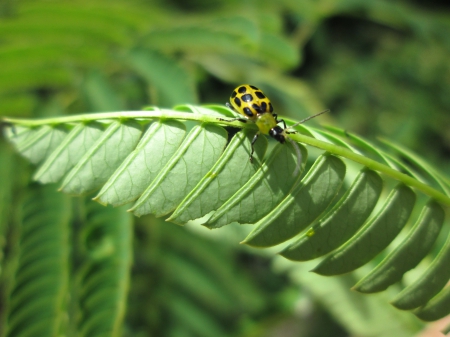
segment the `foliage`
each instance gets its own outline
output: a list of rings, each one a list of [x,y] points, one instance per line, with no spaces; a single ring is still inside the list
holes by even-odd
[[[440,291],[449,278],[446,274],[448,219],[441,221],[441,205],[448,206],[449,178],[437,172],[448,172],[449,137],[446,127],[449,123],[448,4],[441,2],[422,4],[404,1],[323,0],[317,1],[157,1],[3,1],[0,5],[0,112],[11,117],[50,117],[52,122],[17,126],[11,135],[24,155],[40,165],[33,178],[44,183],[63,181],[62,190],[72,194],[95,192],[97,202],[124,205],[144,195],[134,214],[169,214],[172,221],[182,224],[218,209],[207,225],[219,231],[202,231],[198,220],[181,230],[148,217],[132,218],[125,211],[131,204],[116,209],[54,193],[55,187],[39,187],[30,181],[28,164],[14,155],[4,141],[0,145],[0,248],[0,336],[27,334],[16,329],[38,303],[46,306],[40,313],[55,312],[48,324],[31,319],[28,329],[46,328],[51,334],[81,335],[168,335],[190,336],[209,335],[270,336],[292,320],[300,323],[298,335],[312,328],[319,335],[339,335],[329,320],[321,324],[292,311],[297,299],[318,301],[350,334],[389,336],[388,326],[399,335],[412,336],[422,325],[411,314],[393,310],[386,302],[395,297],[394,305],[407,310],[425,304],[415,315],[433,321],[448,307],[448,289]],[[248,138],[255,132],[249,127],[231,138],[240,123],[223,123],[228,135],[215,119],[227,111],[219,107],[180,106],[148,125],[149,118],[105,118],[95,114],[63,121],[51,117],[88,111],[133,111],[149,104],[166,107],[203,102],[224,102],[232,88],[239,83],[252,83],[264,89],[279,113],[300,119],[329,107],[333,113],[320,119],[341,128],[302,128],[293,138],[302,144],[303,172],[296,177],[283,177],[281,172],[294,171],[296,163],[288,145],[267,151],[265,138],[258,139],[256,163],[264,168],[257,173],[248,161]],[[315,270],[323,274],[338,273],[366,264],[354,272],[329,279],[305,272],[314,265],[273,258],[272,249],[258,250],[235,246],[242,238],[248,245],[273,246],[287,258],[305,260],[329,253]],[[330,201],[324,194],[315,211],[298,223],[292,218],[305,210],[303,204],[295,201],[307,191],[324,191],[325,172],[330,172]],[[27,267],[27,226],[43,227],[32,241],[58,246],[53,255],[43,248],[36,266]],[[205,163],[201,170],[190,170],[188,180],[174,154],[181,160],[194,158],[202,147]],[[370,144],[352,133],[389,138],[382,146]],[[171,197],[172,203],[161,203],[162,192],[172,191],[171,185],[184,191]],[[354,289],[364,292],[390,289],[373,297],[346,292],[359,279]],[[28,272],[47,281],[40,283],[20,284]],[[177,116],[193,110],[200,115],[188,120]],[[263,173],[276,177],[271,184],[263,184]],[[135,243],[134,267],[131,273],[131,242]],[[236,221],[257,226],[222,226]],[[45,228],[59,224],[47,239]],[[246,187],[234,199],[235,185]],[[28,288],[52,290],[25,294]],[[422,160],[405,148],[424,154]],[[213,164],[218,175],[207,175]],[[67,263],[46,265],[52,259]],[[240,308],[238,317],[229,301]],[[137,232],[131,236],[131,220]],[[298,286],[309,291],[297,294]],[[241,265],[250,255],[252,263]],[[371,213],[367,226],[360,227]],[[43,276],[47,269],[54,277]],[[280,232],[281,222],[288,225]],[[276,266],[265,265],[272,259]],[[342,230],[342,220],[349,224]],[[261,262],[265,268],[254,269]]]

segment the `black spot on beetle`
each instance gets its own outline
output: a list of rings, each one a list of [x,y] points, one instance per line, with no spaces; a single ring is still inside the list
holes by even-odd
[[[247,102],[251,102],[253,100],[253,96],[250,94],[246,94],[241,97],[242,101]]]
[[[257,87],[250,85],[251,88],[255,90],[259,90]]]
[[[243,110],[245,114],[251,117],[253,116],[253,114],[251,110],[249,109],[251,108],[245,107]]]
[[[235,104],[239,107],[241,106],[241,100],[237,97],[235,97],[234,100]]]
[[[246,92],[247,88],[244,86],[242,86],[238,88],[238,92],[242,94]]]
[[[271,103],[269,101],[269,112],[273,113],[271,112],[273,112],[273,107]]]
[[[233,91],[231,97],[232,98],[236,97],[237,93],[236,91]]]
[[[260,106],[256,104],[252,104],[252,108],[258,113],[262,113],[264,111],[262,111]]]
[[[267,110],[267,106],[266,102],[262,102],[261,105],[261,112],[266,112]]]
[[[266,98],[266,96],[260,91],[256,91],[255,93],[257,97],[261,99]]]

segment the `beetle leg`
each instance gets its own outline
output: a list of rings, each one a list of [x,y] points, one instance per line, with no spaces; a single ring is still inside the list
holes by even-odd
[[[257,132],[253,138],[251,144],[251,153],[249,159],[252,164],[253,162],[253,157],[254,149],[254,145],[257,140],[259,136],[259,132]]]
[[[275,118],[276,123],[279,124],[281,121],[283,124],[285,130],[287,127],[285,121],[282,119],[278,120],[277,117],[277,115],[275,114],[273,114]]]
[[[247,123],[248,120],[240,118],[234,118],[228,119],[220,118],[216,118],[220,121],[230,122],[237,121],[244,123]]]

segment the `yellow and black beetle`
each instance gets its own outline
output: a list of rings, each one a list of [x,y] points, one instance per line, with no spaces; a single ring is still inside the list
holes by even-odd
[[[300,166],[301,158],[301,154],[296,143],[286,136],[287,134],[296,133],[296,131],[289,131],[284,120],[278,118],[277,114],[273,113],[273,107],[270,101],[261,90],[254,86],[248,84],[244,84],[237,87],[232,93],[230,99],[230,103],[226,103],[226,106],[244,116],[246,118],[222,119],[219,120],[233,121],[237,120],[244,122],[250,121],[256,124],[259,130],[255,135],[251,143],[251,147],[250,162],[253,159],[254,145],[260,133],[269,135],[281,143],[285,143],[287,138],[293,144],[297,154]],[[312,118],[313,118],[330,110],[326,110],[304,119],[289,128],[291,128],[303,123]],[[283,123],[284,129],[277,124]]]

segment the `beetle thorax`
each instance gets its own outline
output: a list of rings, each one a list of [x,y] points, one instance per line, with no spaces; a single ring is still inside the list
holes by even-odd
[[[264,113],[258,115],[256,122],[255,122],[259,129],[261,133],[268,135],[270,130],[277,125],[277,123],[274,117],[271,113]]]

